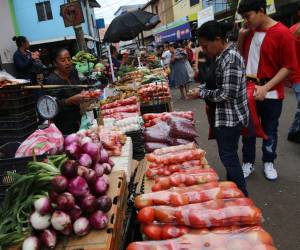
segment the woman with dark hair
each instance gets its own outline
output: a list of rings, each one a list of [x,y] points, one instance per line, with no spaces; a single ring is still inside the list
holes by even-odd
[[[216,89],[213,90],[206,88],[205,84],[201,85],[199,90],[193,91],[191,95],[213,102],[216,106],[215,115],[215,132],[220,158],[227,171],[227,179],[236,183],[239,188],[247,195],[246,185],[238,155],[238,146],[239,140],[243,126],[247,126],[249,118],[249,114],[247,98],[245,68],[244,61],[238,50],[234,45],[227,42],[227,33],[230,29],[227,24],[219,23],[215,21],[211,21],[202,25],[199,29],[198,34],[200,43],[205,53],[216,59]]]
[[[176,44],[171,44],[169,47],[172,55],[171,60],[170,69],[171,67],[171,74],[172,84],[176,87],[174,88],[179,87],[180,89],[181,95],[181,99],[186,99],[188,90],[188,84],[189,84],[191,80],[188,73],[186,63],[188,63],[187,58],[187,54],[185,50],[186,49],[181,48]]]
[[[40,58],[39,57],[39,53],[37,52],[31,53],[29,50],[30,46],[28,41],[26,37],[22,36],[17,36],[13,37],[13,41],[15,41],[18,49],[14,54],[13,59],[17,72],[17,77],[23,79],[27,79],[31,80],[31,82],[35,83],[36,81],[36,73],[32,70],[34,66],[35,61]]]
[[[82,93],[80,88],[70,88],[60,88],[46,92],[48,94],[57,98],[59,103],[60,109],[58,114],[53,121],[63,134],[70,134],[78,131],[80,127],[80,123],[81,119],[80,109],[79,105],[84,102],[91,99],[87,97]],[[52,63],[54,67],[54,71],[46,78],[45,84],[58,85],[79,85],[80,83],[77,71],[74,69],[72,61],[71,56],[68,50],[64,48],[58,48],[53,50],[51,55]]]

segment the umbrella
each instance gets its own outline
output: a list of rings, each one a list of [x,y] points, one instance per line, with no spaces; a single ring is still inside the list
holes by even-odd
[[[131,40],[138,36],[142,31],[150,30],[156,26],[160,21],[158,16],[152,13],[140,10],[135,10],[137,11],[128,12],[121,15],[115,18],[110,25],[107,30],[104,37],[104,42],[109,42],[113,43],[121,41],[126,41]]]

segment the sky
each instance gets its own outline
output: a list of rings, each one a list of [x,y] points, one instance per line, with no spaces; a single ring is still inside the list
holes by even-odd
[[[112,21],[114,17],[114,13],[117,11],[120,6],[126,5],[143,4],[149,1],[150,0],[97,0],[97,1],[101,6],[101,8],[96,8],[94,9],[96,16],[96,18],[104,18],[105,20],[105,24],[107,25]]]

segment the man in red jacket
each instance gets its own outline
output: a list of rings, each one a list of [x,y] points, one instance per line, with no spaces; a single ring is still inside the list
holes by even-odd
[[[240,31],[238,44],[240,49],[244,56],[246,63],[246,75],[259,78],[256,88],[255,95],[257,102],[258,113],[261,119],[262,126],[269,139],[263,141],[262,149],[263,153],[264,173],[267,180],[275,180],[279,177],[277,171],[274,167],[274,162],[277,156],[276,152],[277,144],[277,133],[282,107],[284,96],[284,80],[288,77],[289,73],[297,68],[297,62],[294,39],[289,29],[281,23],[274,20],[266,15],[266,0],[242,0],[237,11],[242,15],[246,25]],[[243,167],[244,177],[247,178],[254,170],[256,144],[256,140],[255,136],[243,137]]]
[[[300,22],[292,26],[290,29],[295,38],[296,47],[296,51],[298,62],[298,70],[291,73],[290,80],[293,86],[294,91],[295,91],[297,102],[297,109],[294,120],[289,130],[288,139],[288,140],[293,142],[300,143]],[[300,2],[298,5],[297,14],[298,18],[300,18]]]

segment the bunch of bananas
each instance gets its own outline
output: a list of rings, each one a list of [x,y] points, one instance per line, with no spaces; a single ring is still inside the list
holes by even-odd
[[[92,62],[96,62],[97,60],[97,58],[91,54],[83,51],[79,51],[76,55],[72,57],[73,63],[84,62],[88,62],[86,61]]]

